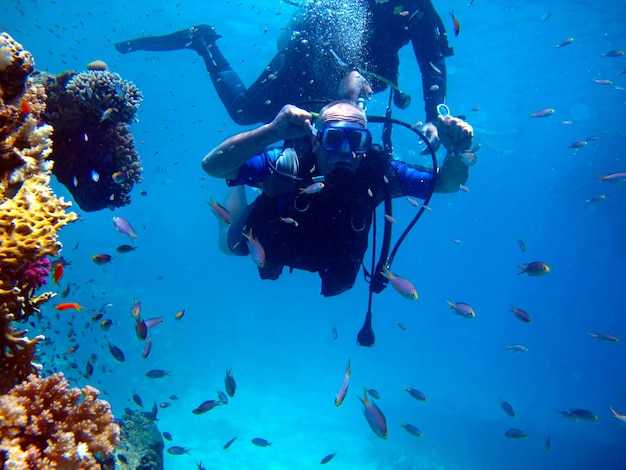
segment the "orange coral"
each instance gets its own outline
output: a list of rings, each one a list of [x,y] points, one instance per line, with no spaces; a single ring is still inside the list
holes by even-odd
[[[95,456],[105,457],[113,453],[114,446],[119,442],[120,427],[114,422],[108,402],[96,399],[100,391],[87,385],[84,389],[71,388],[61,372],[46,378],[41,378],[31,375],[28,380],[13,388],[9,394],[0,397],[0,467],[17,470],[26,469],[85,469],[100,468]]]

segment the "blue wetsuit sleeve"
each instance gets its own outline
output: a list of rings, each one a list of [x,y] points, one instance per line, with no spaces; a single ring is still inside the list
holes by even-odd
[[[424,199],[430,194],[435,183],[435,177],[433,173],[421,170],[402,161],[392,160],[390,163],[397,177],[400,193],[398,196],[411,196]]]
[[[271,169],[266,158],[266,153],[270,161],[274,166],[281,151],[280,149],[272,149],[265,152],[255,155],[248,160],[240,167],[236,178],[232,180],[227,180],[228,186],[248,185],[250,186],[259,187],[265,178],[271,171]]]

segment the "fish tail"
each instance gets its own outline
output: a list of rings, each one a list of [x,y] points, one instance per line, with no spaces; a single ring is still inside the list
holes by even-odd
[[[518,275],[521,274],[525,273],[527,270],[527,268],[523,266],[520,265],[518,266],[517,267],[522,270],[518,273]]]
[[[450,307],[448,308],[450,309],[454,309],[455,305],[454,303],[448,300],[446,302],[448,303]]]

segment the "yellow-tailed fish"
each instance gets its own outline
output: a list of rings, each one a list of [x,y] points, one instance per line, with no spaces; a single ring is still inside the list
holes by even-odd
[[[253,238],[252,228],[250,228],[249,236],[245,232],[241,234],[246,238],[249,251],[252,258],[256,265],[260,268],[264,267],[266,258],[264,249],[260,243]]]
[[[350,359],[349,359],[343,382],[342,383],[336,395],[334,402],[336,407],[339,407],[342,403],[344,399],[347,392],[350,381],[351,369],[350,363]]]
[[[231,215],[227,209],[219,203],[215,202],[212,197],[209,204],[211,206],[212,210],[218,219],[224,222],[229,225],[231,225],[232,221]]]
[[[366,419],[372,430],[375,434],[383,439],[387,439],[387,425],[385,417],[381,410],[378,407],[375,402],[369,402],[367,389],[364,389],[364,400],[357,396],[364,406],[363,412]]]
[[[416,289],[411,282],[406,279],[392,274],[388,268],[385,265],[384,268],[385,272],[381,274],[383,274],[390,282],[394,289],[404,297],[410,300],[418,300],[418,294]]]

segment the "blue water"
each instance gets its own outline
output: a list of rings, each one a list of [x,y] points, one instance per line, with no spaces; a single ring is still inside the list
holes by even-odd
[[[626,324],[623,298],[626,275],[626,186],[600,182],[597,175],[626,171],[625,142],[626,58],[604,58],[602,52],[626,48],[626,1],[535,1],[435,1],[450,34],[452,27],[447,11],[453,7],[462,26],[459,37],[449,36],[456,55],[449,59],[448,106],[475,126],[475,143],[483,144],[465,192],[437,196],[398,254],[393,270],[414,282],[421,296],[413,304],[389,289],[374,298],[375,348],[365,350],[354,343],[367,306],[367,285],[360,277],[354,289],[336,298],[322,299],[317,275],[303,272],[285,273],[277,282],[261,281],[250,258],[227,257],[218,251],[216,221],[205,201],[226,195],[224,182],[206,177],[199,166],[203,156],[225,137],[239,131],[220,104],[200,59],[190,51],[117,55],[112,43],[143,34],[162,34],[199,23],[216,24],[224,53],[249,85],[275,53],[275,40],[294,7],[275,1],[232,0],[146,2],[4,1],[0,23],[35,56],[37,68],[55,73],[100,59],[143,91],[144,100],[132,130],[144,165],[144,182],[133,191],[132,204],[114,212],[80,213],[83,219],[62,230],[63,256],[70,262],[58,291],[72,282],[71,299],[89,308],[89,312],[57,314],[49,304],[43,311],[54,327],[42,332],[54,343],[44,359],[46,368],[62,370],[78,384],[98,386],[119,417],[137,392],[147,406],[169,400],[171,407],[159,410],[159,429],[173,434],[173,444],[191,448],[190,455],[165,456],[166,469],[193,468],[201,460],[207,468],[292,469],[317,467],[325,454],[338,453],[328,467],[350,469],[614,469],[626,467],[626,427],[610,417],[609,406],[626,415]],[[401,86],[414,97],[412,107],[393,116],[412,122],[423,120],[419,74],[409,46],[402,51]],[[365,386],[378,389],[389,427],[389,438],[383,442],[369,428],[357,399]],[[141,301],[143,318],[164,316],[164,323],[151,330],[153,351],[144,361],[129,312],[134,298]],[[198,417],[190,412],[204,400],[214,399],[230,366],[239,388],[229,404]],[[130,241],[113,229],[112,215],[127,217],[138,231],[137,251],[119,256],[114,247]],[[534,261],[548,262],[553,272],[540,279],[518,274],[517,265]],[[600,417],[596,423],[566,421],[556,409],[587,408]],[[345,403],[337,409],[332,403],[350,357],[353,377]],[[445,300],[470,302],[478,316],[465,320],[450,311]],[[115,325],[106,333],[89,319],[104,303]],[[400,228],[409,221],[415,209],[400,199],[394,210]],[[87,381],[79,375],[91,353],[98,354],[94,376]],[[127,362],[118,364],[107,351],[108,341],[124,349]],[[508,309],[511,304],[530,312],[532,324],[523,324]],[[586,333],[612,333],[623,341],[604,345]],[[69,328],[78,333],[80,350],[67,357]],[[90,260],[95,252],[116,255],[112,263],[99,267]],[[503,437],[508,428],[518,428],[532,437],[518,442]],[[418,403],[403,390],[407,385],[422,390],[429,399]],[[171,370],[171,376],[156,380],[144,377],[148,369]],[[415,424],[424,434],[419,440],[400,427],[401,421]],[[370,112],[381,113],[388,95],[380,94],[370,105]],[[500,397],[512,404],[518,416],[510,419],[499,406]],[[528,115],[545,107],[557,109],[552,117],[533,119]],[[576,151],[566,145],[592,136],[599,139]],[[257,436],[269,440],[273,447],[260,449],[249,442]],[[507,344],[526,344],[528,353],[507,351]],[[53,180],[55,191],[71,199],[66,189]],[[225,452],[221,446],[234,435],[239,439]],[[612,79],[614,86],[597,85],[593,79]],[[607,198],[595,204],[584,202],[602,193]],[[556,48],[566,37],[575,37],[572,45]],[[517,245],[518,236],[528,245],[525,254]],[[542,446],[549,435],[553,446],[547,453]],[[338,340],[331,338],[331,324],[337,324]],[[179,322],[173,316],[182,308],[187,313]],[[550,20],[538,21],[549,10]],[[50,359],[53,350],[63,358]]]

